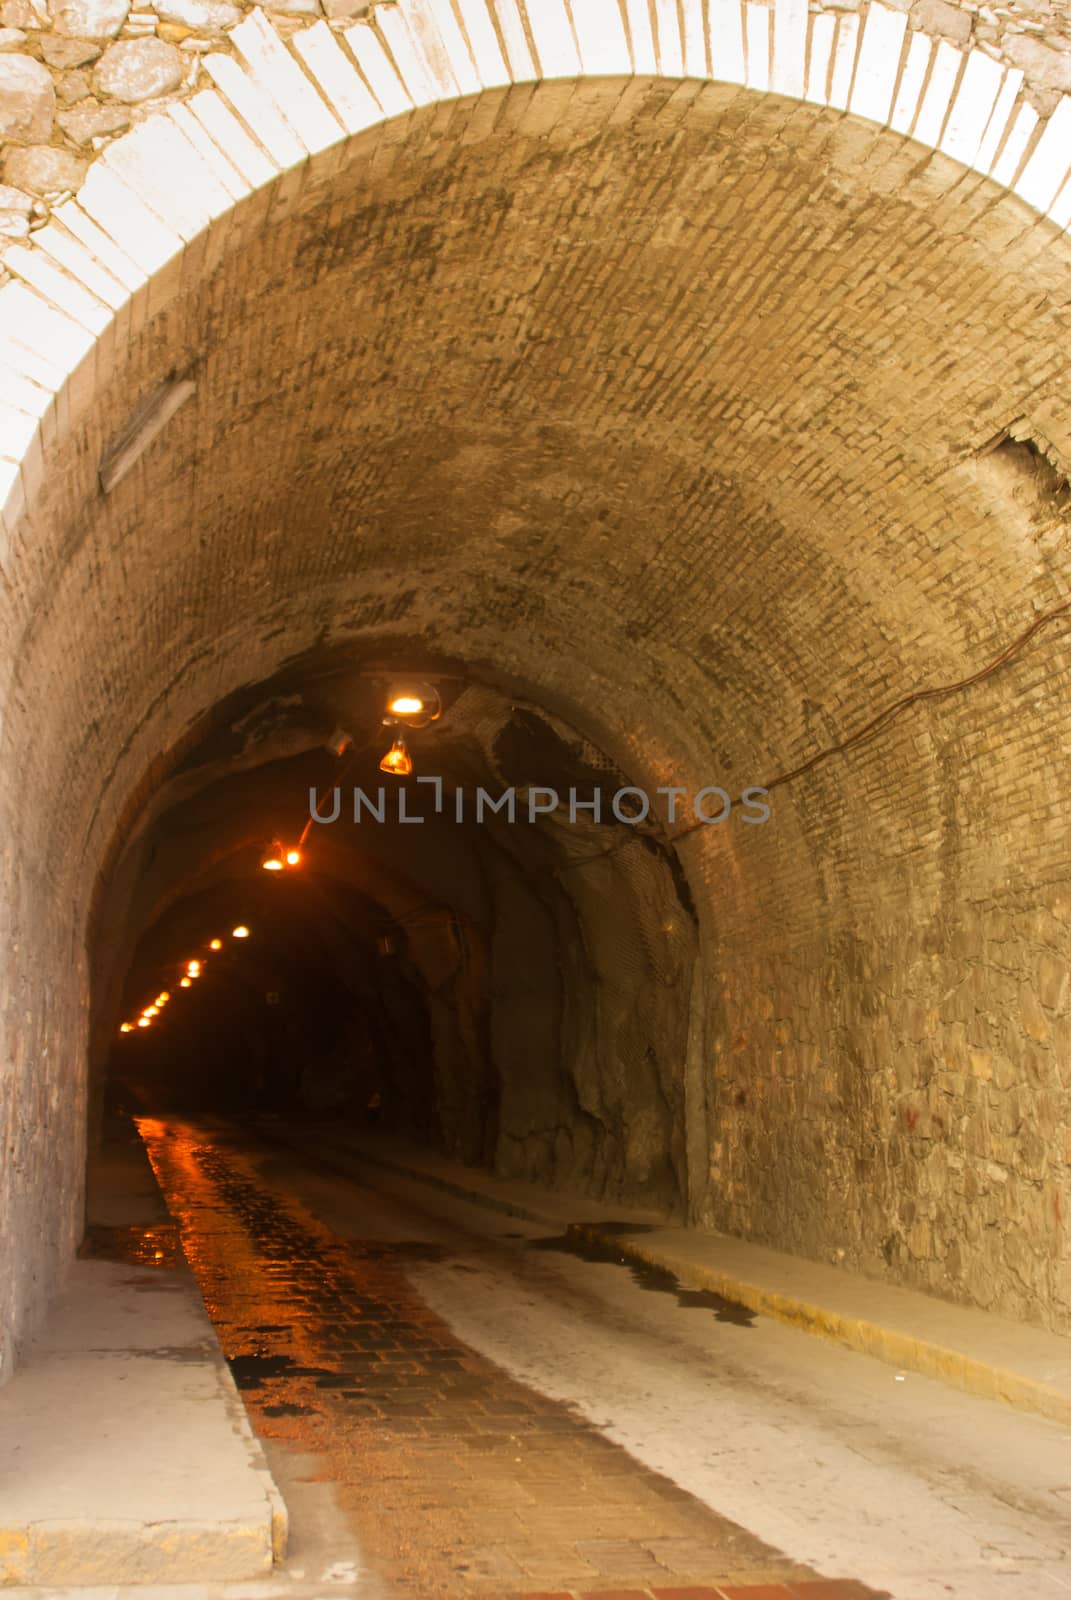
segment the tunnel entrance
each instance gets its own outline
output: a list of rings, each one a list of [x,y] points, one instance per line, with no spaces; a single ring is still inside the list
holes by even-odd
[[[689,1186],[683,1085],[697,929],[685,881],[657,822],[637,816],[637,790],[604,752],[554,714],[457,672],[440,722],[408,734],[416,769],[409,775],[384,774],[380,763],[395,733],[383,725],[382,678],[353,663],[306,658],[217,708],[176,759],[147,820],[117,854],[97,913],[97,1096],[102,1106],[128,1099],[146,1112],[203,1110],[294,1119],[335,1119],[422,1142],[496,1171],[686,1213]]]
[[[317,679],[383,662],[460,669],[468,684],[427,744],[448,786],[582,788],[597,771],[655,794],[779,783],[769,827],[705,827],[671,845],[667,799],[650,821],[389,824],[317,831],[308,880],[345,886],[403,934],[428,1021],[435,1136],[450,1151],[510,1173],[679,1208],[691,1222],[1061,1328],[1071,1314],[1064,1154],[1068,1006],[1065,685],[1066,498],[987,441],[1032,441],[1061,483],[1071,460],[1064,329],[1068,238],[1044,211],[1064,115],[1018,151],[1022,196],[954,160],[833,105],[681,76],[658,58],[638,76],[584,78],[577,57],[564,81],[527,80],[415,104],[276,166],[168,230],[172,195],[109,210],[83,229],[105,252],[88,263],[109,301],[88,285],[26,318],[34,442],[17,476],[0,600],[9,647],[2,733],[8,1061],[0,1241],[16,1263],[2,1341],[14,1350],[62,1276],[81,1229],[87,1110],[117,1045],[130,953],[185,900],[254,879],[259,848],[303,824],[310,787],[332,788],[331,732],[362,717],[360,694],[317,708]],[[1000,115],[1029,139],[1038,120],[1014,88]],[[3,290],[30,313],[38,290]],[[145,434],[144,400],[167,404]],[[117,444],[143,446],[118,474]]]

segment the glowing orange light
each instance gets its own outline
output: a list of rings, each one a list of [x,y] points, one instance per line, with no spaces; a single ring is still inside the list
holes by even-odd
[[[222,940],[218,938],[215,938],[210,941],[209,948],[214,951],[219,951],[222,947]]]
[[[301,852],[295,849],[291,849],[287,851],[285,859],[288,866],[295,866],[301,863]]]
[[[187,971],[190,977],[194,977],[198,976],[201,970],[201,963],[197,960],[192,960],[188,962]]]
[[[390,749],[384,756],[379,764],[380,770],[398,776],[410,775],[414,767],[403,737],[395,739]]]
[[[151,1026],[151,1019],[143,1015],[138,1021],[138,1027],[145,1028]]]
[[[250,929],[244,925],[239,925],[232,930],[232,937],[242,939],[249,937]]]
[[[186,976],[180,980],[180,987],[185,988],[190,988],[192,981],[190,977]]]
[[[151,1017],[158,1014],[158,1008],[154,1004],[144,1008],[142,1015],[145,1017]]]
[[[274,871],[282,871],[284,863],[278,858],[273,856],[265,860],[261,863],[263,870]]]
[[[132,1031],[133,1025],[128,1022],[123,1022],[120,1027],[120,1033],[128,1033]]]
[[[168,991],[162,991],[157,997],[155,1003],[158,1007],[166,1004],[170,998],[170,995]]]
[[[425,708],[423,699],[414,694],[408,693],[398,695],[388,703],[388,710],[395,715],[415,715],[421,713]]]

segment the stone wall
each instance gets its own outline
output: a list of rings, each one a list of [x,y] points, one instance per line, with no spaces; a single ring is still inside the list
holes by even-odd
[[[118,101],[103,85],[70,108],[128,107],[137,127],[105,140],[78,193],[7,250],[3,340],[0,757],[8,975],[3,999],[1,1254],[13,1264],[3,1337],[15,1349],[57,1284],[79,1225],[87,989],[84,941],[97,875],[201,715],[320,640],[363,658],[422,647],[468,663],[474,676],[564,717],[638,783],[758,783],[809,760],[907,692],[972,677],[1067,593],[1064,488],[1069,469],[1067,102],[1038,77],[984,68],[995,40],[1060,41],[1042,13],[972,11],[972,52],[890,7],[840,12],[655,6],[684,33],[642,34],[652,8],[627,3],[628,36],[605,5],[464,6],[428,17],[402,0],[355,24],[246,17],[202,61],[184,104]],[[676,845],[702,928],[701,1006],[669,1005],[689,1029],[669,1101],[684,1108],[689,1202],[699,1220],[1065,1328],[1069,1325],[1066,984],[1067,640],[1051,627],[993,679],[913,709],[877,738],[787,784],[767,828],[703,830]],[[140,409],[182,376],[193,390],[120,482],[99,478]],[[38,70],[15,153],[46,145]],[[627,994],[619,991],[599,1045],[612,1065],[616,1025],[628,1038]],[[43,31],[0,60],[44,55]],[[723,81],[680,83],[714,59]]]
[[[598,58],[613,42],[604,0],[580,0],[553,28],[522,7],[484,21],[509,77],[555,76],[572,60],[575,71],[589,43],[593,70],[648,70],[728,79],[799,94],[885,121],[893,107],[884,103],[880,56],[893,66],[900,55],[900,86],[909,96],[892,125],[936,144],[943,128],[956,156],[966,160],[960,122],[980,116],[979,139],[1001,88],[1009,114],[1007,156],[1006,182],[1012,182],[1071,84],[1071,21],[1052,0],[994,6],[974,0],[893,0],[872,6],[859,0],[783,0],[781,6],[731,0],[706,12],[699,0],[686,0],[679,33],[677,11],[658,0],[608,0],[627,51],[618,64]],[[52,209],[79,192],[91,162],[134,127],[213,88],[222,90],[255,138],[259,133],[257,107],[244,101],[242,69],[271,68],[262,37],[248,27],[231,39],[234,28],[259,10],[246,0],[164,0],[138,8],[127,0],[5,0],[0,9],[0,237],[21,241],[48,224]],[[453,36],[478,55],[477,9],[458,6],[451,27],[425,23],[422,6],[385,0],[282,0],[266,9],[273,33],[292,44],[294,61],[321,89],[337,79],[338,67],[322,30],[329,29],[351,71],[387,114],[426,100],[428,83],[441,88],[440,53]],[[166,182],[167,151],[156,150],[157,176]],[[383,95],[380,80],[384,70],[401,85]],[[877,20],[868,52],[866,26],[872,8]],[[989,76],[988,60],[1011,72]],[[298,37],[316,27],[311,47]],[[953,91],[963,90],[956,119]]]

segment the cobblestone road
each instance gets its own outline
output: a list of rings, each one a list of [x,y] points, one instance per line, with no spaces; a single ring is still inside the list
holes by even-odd
[[[141,1122],[152,1163],[257,1432],[316,1455],[353,1520],[366,1559],[392,1594],[444,1600],[472,1596],[607,1600],[655,1596],[659,1600],[863,1600],[874,1593],[859,1583],[820,1579],[643,1466],[568,1408],[527,1388],[455,1339],[447,1326],[424,1305],[406,1278],[407,1263],[427,1259],[441,1248],[418,1241],[357,1241],[336,1235],[261,1171],[255,1147],[211,1127],[170,1120]]]

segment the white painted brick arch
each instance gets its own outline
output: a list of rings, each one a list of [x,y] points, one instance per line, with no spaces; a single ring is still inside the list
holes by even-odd
[[[979,49],[967,50],[909,27],[905,12],[879,3],[837,15],[809,9],[807,0],[651,0],[400,0],[375,7],[367,19],[335,29],[322,20],[283,39],[260,10],[250,12],[203,61],[214,86],[163,107],[100,152],[77,196],[55,207],[48,224],[3,255],[13,279],[0,290],[0,479],[6,547],[27,497],[66,384],[125,302],[239,200],[333,144],[422,105],[539,79],[637,75],[709,79],[792,97],[870,120],[943,153],[1013,192],[1062,231],[1071,224],[1071,97],[1061,96],[1046,119],[1025,99],[1023,73]]]

